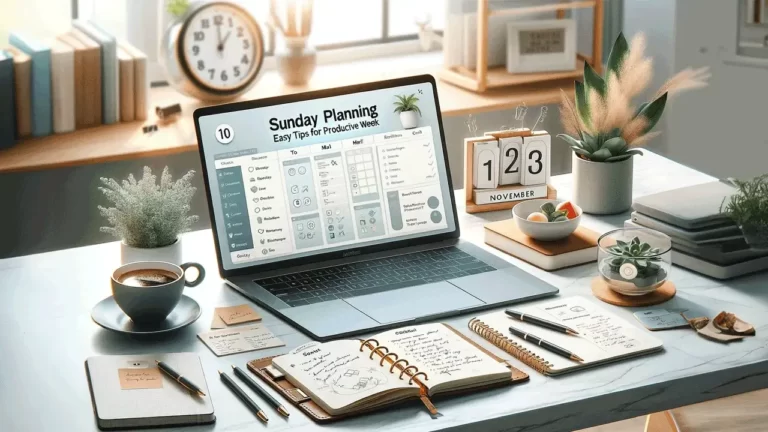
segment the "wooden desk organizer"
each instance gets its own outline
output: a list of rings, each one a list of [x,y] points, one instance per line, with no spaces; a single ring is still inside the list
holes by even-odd
[[[530,131],[530,129],[519,129],[513,130],[487,132],[484,136],[468,138],[464,139],[464,185],[466,208],[466,213],[474,213],[494,211],[512,209],[515,205],[526,200],[486,204],[475,204],[473,197],[474,186],[473,181],[474,169],[473,158],[474,144],[478,143],[496,141],[501,138],[518,137],[526,137],[549,134],[547,132],[541,131]],[[553,199],[557,198],[557,191],[551,185],[547,184],[547,199]],[[502,186],[498,190],[502,191],[506,189],[513,190],[521,187],[518,183],[514,185]]]

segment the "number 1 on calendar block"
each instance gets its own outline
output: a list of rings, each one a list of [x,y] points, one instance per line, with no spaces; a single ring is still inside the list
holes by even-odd
[[[476,189],[489,189],[496,188],[499,183],[499,150],[497,142],[491,142],[475,143],[474,148],[473,173],[473,184]]]

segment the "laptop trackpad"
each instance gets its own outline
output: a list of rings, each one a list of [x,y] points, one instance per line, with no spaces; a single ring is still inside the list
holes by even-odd
[[[345,301],[382,324],[396,322],[474,307],[484,303],[460,289],[446,282],[437,282],[413,287],[345,299]]]

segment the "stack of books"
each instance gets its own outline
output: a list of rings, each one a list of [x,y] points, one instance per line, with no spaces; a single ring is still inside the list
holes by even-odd
[[[721,204],[737,191],[731,184],[724,181],[717,181],[699,185],[682,188],[635,199],[631,219],[625,222],[625,227],[644,227],[664,233],[671,238],[673,251],[672,263],[718,279],[727,279],[759,271],[768,268],[768,251],[754,250],[747,244],[739,227],[725,215],[720,212]]]
[[[0,148],[11,147],[17,140],[29,136],[40,137],[98,125],[147,119],[147,57],[140,51],[115,37],[92,22],[75,20],[70,31],[53,38],[40,39],[20,32],[10,32],[7,48],[0,48]]]

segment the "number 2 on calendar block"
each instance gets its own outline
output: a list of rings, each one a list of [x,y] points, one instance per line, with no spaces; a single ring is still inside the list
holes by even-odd
[[[518,137],[500,139],[500,146],[499,185],[507,185],[516,184],[521,182],[521,156],[522,138]]]
[[[529,138],[524,140],[522,156],[522,175],[521,182],[523,185],[548,184],[550,171],[550,152],[549,137],[547,134],[546,138],[537,136]]]

